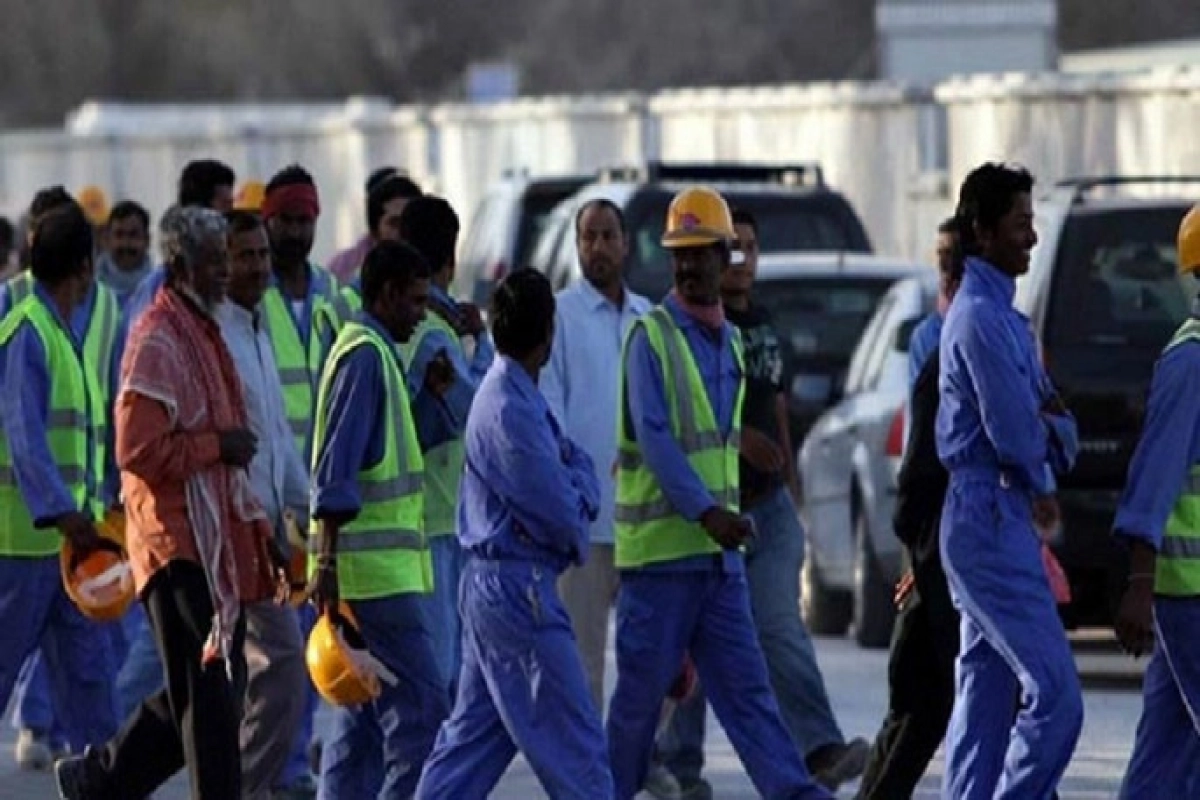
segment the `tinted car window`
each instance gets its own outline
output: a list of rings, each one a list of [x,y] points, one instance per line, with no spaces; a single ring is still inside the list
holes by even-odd
[[[549,222],[551,213],[557,205],[571,195],[577,187],[576,185],[555,185],[532,187],[526,194],[522,202],[521,218],[519,222],[514,258],[516,265],[525,265],[538,243]]]
[[[1126,209],[1075,215],[1065,224],[1055,266],[1045,339],[1048,347],[1086,345],[1101,353],[1104,346],[1119,346],[1160,350],[1189,312],[1194,280],[1177,273],[1175,239],[1184,208]]]

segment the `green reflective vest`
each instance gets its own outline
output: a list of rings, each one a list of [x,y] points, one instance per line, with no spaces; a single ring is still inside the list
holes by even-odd
[[[1200,596],[1200,465],[1192,465],[1181,493],[1177,499],[1167,523],[1162,545],[1156,561],[1155,593],[1168,596]],[[1165,348],[1164,353],[1187,341],[1200,341],[1200,320],[1191,317],[1179,328]]]
[[[356,313],[362,309],[362,300],[360,291],[353,286],[347,285],[341,289],[340,295],[348,310],[352,313]]]
[[[325,445],[329,421],[329,395],[340,362],[358,347],[375,347],[382,362],[386,401],[383,430],[384,450],[380,463],[357,473],[362,505],[359,515],[340,529],[338,544],[338,575],[340,594],[344,599],[371,599],[405,593],[430,593],[433,587],[432,566],[427,541],[422,531],[423,503],[423,462],[401,368],[397,362],[395,347],[366,325],[352,321],[344,325],[332,348],[319,385],[312,465],[314,473]],[[315,520],[310,533],[310,572],[315,570],[319,525]]]
[[[309,329],[302,337],[289,306],[290,302],[276,286],[269,287],[262,300],[263,314],[279,371],[288,421],[298,450],[306,460],[311,452],[313,411],[317,387],[329,348],[342,324],[350,318],[350,312],[333,278],[329,277],[330,291],[313,295]],[[313,265],[313,279],[324,270]]]
[[[460,483],[465,463],[465,450],[462,438],[457,438],[434,447],[424,454],[425,474],[425,533],[430,536],[453,534],[456,530],[456,514]],[[399,348],[407,371],[424,337],[437,329],[445,332],[454,346],[462,352],[461,340],[452,326],[439,313],[428,311],[412,337]]]
[[[672,431],[694,470],[719,505],[736,513],[739,507],[739,447],[745,380],[739,384],[730,435],[722,437],[704,384],[689,345],[667,309],[660,305],[632,325],[626,337],[621,361],[624,365],[633,333],[642,328],[661,365]],[[615,523],[615,566],[625,568],[721,552],[719,547],[697,522],[688,521],[677,513],[643,459],[628,416],[628,391],[623,367],[620,388]],[[739,370],[744,374],[741,338],[736,333],[732,343]]]
[[[26,295],[0,323],[0,347],[7,345],[23,324],[32,325],[45,350],[48,373],[52,376],[47,414],[47,437],[50,452],[77,509],[100,519],[104,512],[100,486],[105,456],[105,441],[101,428],[107,415],[107,407],[96,372],[85,356],[76,349],[68,331],[64,330],[53,314],[36,295]],[[12,457],[4,431],[0,428],[0,554],[8,556],[48,556],[58,552],[62,540],[55,530],[36,529],[17,485]]]

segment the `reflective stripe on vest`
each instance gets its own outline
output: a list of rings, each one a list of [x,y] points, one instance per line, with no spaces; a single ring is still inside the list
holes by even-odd
[[[1155,593],[1168,596],[1200,596],[1200,463],[1191,467],[1167,522],[1161,547],[1156,562]],[[1182,343],[1191,341],[1200,343],[1200,320],[1191,317],[1182,324],[1164,350],[1164,354]]]
[[[385,392],[383,424],[383,454],[378,464],[359,471],[358,484],[362,506],[356,518],[340,528],[338,540],[338,575],[341,596],[347,599],[368,599],[412,592],[427,593],[433,589],[432,567],[427,541],[422,532],[423,502],[423,464],[402,371],[396,359],[395,348],[367,325],[353,321],[344,325],[332,348],[319,386],[312,461],[314,473],[324,450],[329,426],[329,397],[339,366],[350,353],[361,347],[373,347],[381,360]],[[309,541],[312,555],[319,549],[319,523],[314,521]],[[310,572],[315,566],[315,558],[310,558]]]
[[[100,480],[105,457],[105,442],[93,420],[102,420],[106,414],[106,404],[93,368],[73,344],[70,337],[38,296],[28,293],[0,324],[0,347],[9,343],[22,325],[31,324],[45,351],[47,371],[55,378],[51,381],[46,433],[50,453],[76,508],[99,517],[105,512],[100,496]],[[29,511],[16,483],[15,469],[6,438],[0,429],[0,554],[12,556],[47,556],[58,552],[62,539],[54,529],[35,529]]]
[[[461,480],[465,464],[465,450],[462,438],[458,437],[443,443],[424,453],[426,486],[425,495],[424,530],[428,536],[446,535],[455,533],[457,525],[457,504]],[[430,310],[407,342],[400,346],[400,351],[407,371],[410,366],[425,337],[434,331],[442,330],[459,352],[463,352],[460,338],[452,326],[437,312]]]
[[[738,450],[740,442],[740,422],[745,390],[744,379],[739,382],[731,431],[727,437],[721,435],[706,388],[687,341],[665,307],[660,306],[632,325],[624,343],[622,363],[627,359],[629,341],[641,326],[663,369],[663,379],[672,431],[691,466],[720,506],[736,511],[738,507]],[[720,548],[697,523],[686,520],[674,509],[644,461],[629,420],[627,387],[622,373],[618,426],[617,493],[615,514],[616,566],[632,567],[718,552]],[[740,337],[735,333],[732,340],[733,354],[740,373],[744,373]]]

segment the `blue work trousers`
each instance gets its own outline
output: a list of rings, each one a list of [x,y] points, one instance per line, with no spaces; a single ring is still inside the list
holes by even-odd
[[[787,729],[801,754],[806,756],[825,746],[842,744],[845,740],[834,716],[812,642],[799,613],[799,576],[804,558],[804,533],[795,507],[786,489],[782,485],[746,510],[756,525],[757,535],[746,546],[746,576],[757,637],[766,660],[770,682]],[[676,709],[665,733],[659,738],[658,751],[665,766],[684,783],[698,780],[704,763],[703,754],[707,699],[700,689],[695,695]]]
[[[961,615],[959,655],[956,664],[956,697],[947,737],[943,797],[953,800],[1004,799],[1045,800],[1052,796],[1073,754],[1082,727],[1083,709],[1079,678],[1043,565],[1040,542],[1033,527],[1029,495],[993,477],[952,475],[940,529],[942,558],[952,597]],[[1022,702],[1014,725],[1012,700],[1020,691]]]
[[[458,607],[459,585],[465,561],[465,554],[455,534],[433,536],[429,539],[434,578],[434,591],[422,598],[428,618],[429,631],[433,641],[434,653],[450,697],[456,696],[456,685],[461,664],[461,627]]]
[[[548,796],[557,800],[609,800],[614,793],[599,713],[593,703],[570,621],[557,593],[555,572],[543,566],[519,561],[489,561],[471,558],[465,566],[460,589],[460,607],[464,631],[463,663],[454,711],[440,732],[416,796],[428,800],[488,797],[519,750],[523,753]]]
[[[1156,642],[1143,682],[1143,711],[1138,726],[1133,751],[1120,794],[1121,800],[1156,800],[1160,798],[1200,798],[1200,647],[1200,598],[1157,598],[1154,607]]]
[[[50,696],[56,699],[51,707],[62,715],[62,727],[73,750],[80,753],[89,744],[100,745],[116,732],[117,722],[113,697],[114,661],[112,636],[104,627],[86,619],[68,598],[61,584],[59,561],[57,555],[42,557],[0,557],[0,708],[7,707],[20,671],[27,658],[40,646],[48,672]]]
[[[385,683],[378,699],[357,707],[334,707],[330,729],[322,749],[319,800],[399,800],[412,796],[440,726],[449,712],[449,699],[440,678],[421,604],[422,598],[414,594],[402,594],[377,599],[348,601],[370,653],[399,679],[394,686]]]
[[[750,603],[741,554],[729,553],[713,557],[711,569],[700,571],[622,570],[617,603],[617,685],[608,710],[607,732],[617,800],[629,800],[641,789],[648,769],[662,702],[680,669],[685,651],[690,653],[715,712],[760,795],[771,800],[783,798],[826,799],[832,795],[813,782],[783,722],[770,684],[765,659],[754,634]]]

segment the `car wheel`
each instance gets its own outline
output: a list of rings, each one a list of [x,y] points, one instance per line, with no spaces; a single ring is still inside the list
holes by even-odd
[[[854,591],[853,616],[854,638],[861,647],[873,649],[885,648],[889,645],[895,617],[895,608],[893,598],[893,588],[884,578],[873,551],[866,515],[860,511],[856,513],[854,529],[856,550],[854,574]]]
[[[821,577],[819,568],[811,550],[801,569],[801,610],[804,621],[810,633],[815,635],[834,636],[843,636],[847,631],[851,620],[852,608],[852,597],[850,593],[829,588],[825,585]]]

